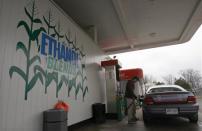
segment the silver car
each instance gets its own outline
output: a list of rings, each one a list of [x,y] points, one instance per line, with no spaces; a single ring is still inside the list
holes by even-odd
[[[197,123],[198,119],[198,115],[199,105],[196,100],[196,98],[192,92],[188,91],[181,87],[176,85],[158,85],[160,86],[155,86],[151,87],[147,90],[146,95],[145,95],[142,109],[143,113],[143,119],[146,124],[148,123],[151,118],[156,117],[181,117],[185,117],[189,119],[191,121],[189,122]]]

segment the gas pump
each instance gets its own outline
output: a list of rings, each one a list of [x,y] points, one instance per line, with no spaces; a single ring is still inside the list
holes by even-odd
[[[122,104],[124,100],[124,93],[121,87],[120,86],[119,80],[120,80],[119,74],[119,70],[121,67],[121,66],[120,62],[116,59],[112,59],[112,60],[103,61],[101,62],[101,66],[105,68],[105,72],[106,86],[106,117],[108,118],[121,120],[123,118],[124,112],[124,105]]]

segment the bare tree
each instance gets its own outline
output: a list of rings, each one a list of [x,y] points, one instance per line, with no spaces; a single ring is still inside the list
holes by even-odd
[[[144,77],[144,84],[153,83],[156,81],[154,77],[151,75],[149,75],[145,74]]]
[[[143,82],[144,80],[145,90],[146,90],[151,86],[155,85],[155,81],[156,81],[154,77],[151,75],[149,75],[145,74],[144,77]]]
[[[199,71],[192,69],[188,69],[180,71],[180,75],[190,84],[192,91],[196,93],[199,88],[202,88],[202,77]]]
[[[174,84],[175,81],[175,77],[173,75],[169,74],[169,75],[163,77],[163,78],[167,85],[168,84]]]

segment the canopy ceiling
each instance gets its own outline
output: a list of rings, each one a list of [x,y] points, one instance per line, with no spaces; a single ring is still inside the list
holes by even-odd
[[[54,0],[54,2],[60,6],[78,25],[85,29],[92,26],[95,31],[97,30],[97,42],[101,49],[105,52],[109,54],[118,53],[136,50],[151,48],[170,45],[183,43],[189,40],[193,35],[202,22],[202,4],[201,0]]]

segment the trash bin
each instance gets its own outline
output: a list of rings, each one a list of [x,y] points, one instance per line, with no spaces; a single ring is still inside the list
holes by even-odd
[[[44,123],[43,126],[43,131],[67,131],[67,112],[63,110],[53,109],[49,109],[51,110],[44,111],[43,116],[43,120],[44,118],[43,123]]]
[[[93,117],[94,122],[97,123],[104,123],[106,119],[105,116],[105,104],[100,103],[96,103],[92,105]]]

